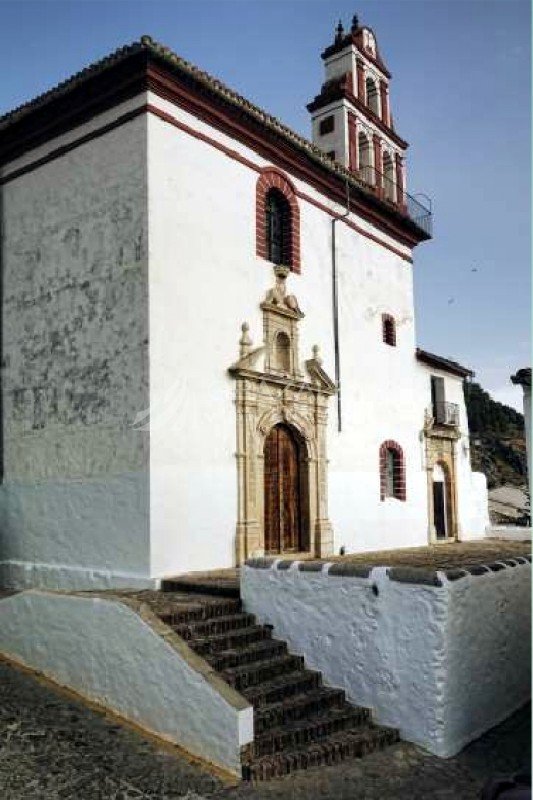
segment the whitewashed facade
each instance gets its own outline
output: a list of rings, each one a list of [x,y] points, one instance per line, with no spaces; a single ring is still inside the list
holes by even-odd
[[[300,430],[302,463],[327,462],[326,474],[317,478],[319,529],[332,531],[312,538],[315,555],[421,545],[437,538],[431,482],[447,477],[437,464],[441,442],[452,471],[444,538],[481,538],[488,523],[484,478],[471,471],[462,381],[468,372],[455,363],[417,352],[413,295],[412,249],[429,234],[407,207],[403,172],[393,203],[346,165],[335,164],[318,149],[148,39],[142,39],[57,90],[0,120],[4,270],[2,331],[3,482],[0,488],[0,578],[4,584],[62,586],[152,585],[162,577],[190,571],[226,567],[264,550],[264,519],[256,519],[254,538],[237,529],[243,491],[263,493],[245,463],[243,484],[237,468],[248,456],[238,451],[236,377],[228,371],[238,362],[242,322],[249,323],[250,350],[263,344],[263,300],[274,284],[272,261],[260,254],[259,227],[267,223],[257,201],[261,179],[278,180],[291,191],[293,268],[285,284],[305,316],[298,320],[298,362],[291,375],[269,370],[281,389],[274,424],[286,424],[292,379],[299,373],[310,397],[323,369],[325,386],[341,377],[342,424],[340,431],[336,395],[329,396],[323,453],[313,457],[304,424]],[[439,397],[458,406],[442,428],[444,439],[431,438],[431,376],[444,378]],[[400,446],[402,463],[394,461],[402,487],[390,493],[383,467],[387,441]],[[337,280],[338,334],[335,346],[332,294],[333,269]],[[394,321],[394,345],[384,342],[383,314]],[[332,261],[332,227],[335,231],[335,265]],[[350,211],[344,204],[348,182]]]

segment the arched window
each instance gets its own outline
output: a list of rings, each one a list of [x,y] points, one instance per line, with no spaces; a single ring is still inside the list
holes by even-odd
[[[295,272],[300,272],[299,209],[294,187],[278,169],[270,167],[263,169],[256,185],[256,252],[259,257],[275,263],[287,265]]]
[[[290,337],[284,332],[282,331],[277,334],[275,341],[275,346],[274,357],[276,369],[287,373],[290,372]]]
[[[383,342],[391,346],[396,346],[396,326],[394,318],[388,314],[382,314],[382,334]]]
[[[265,221],[266,227],[267,257],[272,263],[290,265],[290,254],[291,250],[290,243],[291,230],[290,207],[284,195],[278,189],[271,189],[267,192],[265,209],[266,217]]]
[[[380,450],[380,496],[382,501],[388,498],[394,498],[402,501],[406,501],[405,466],[403,452],[401,446],[392,440],[388,440],[381,445]]]
[[[373,175],[370,143],[368,137],[361,131],[358,136],[359,162],[359,169],[362,179],[368,184],[373,185]]]
[[[395,193],[396,189],[394,179],[394,165],[391,157],[389,153],[385,151],[383,158],[384,195],[386,199],[394,203],[396,199]]]
[[[372,112],[377,116],[379,116],[379,108],[378,93],[375,81],[372,78],[368,77],[366,79],[366,95],[367,105]]]

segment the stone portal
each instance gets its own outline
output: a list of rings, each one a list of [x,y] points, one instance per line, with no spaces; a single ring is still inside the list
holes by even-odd
[[[290,270],[284,266],[275,266],[275,286],[270,289],[260,307],[263,314],[263,344],[254,348],[247,323],[243,323],[239,359],[229,370],[236,380],[238,513],[236,533],[236,561],[238,565],[248,558],[268,553],[305,552],[321,557],[333,552],[333,536],[327,509],[327,410],[329,398],[337,389],[322,368],[317,345],[302,371],[299,360],[298,325],[304,316],[295,297],[286,293],[286,280]]]

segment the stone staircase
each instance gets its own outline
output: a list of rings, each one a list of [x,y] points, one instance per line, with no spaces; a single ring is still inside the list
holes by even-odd
[[[236,598],[175,593],[166,591],[152,607],[164,623],[168,625],[216,670],[224,680],[246,698],[254,708],[254,740],[242,757],[242,779],[256,782],[280,777],[311,766],[331,765],[350,758],[360,757],[398,741],[397,730],[376,725],[371,721],[369,709],[351,705],[346,701],[344,691],[324,686],[319,672],[306,669],[303,657],[289,654],[286,643],[272,637],[272,626],[258,625],[254,616],[243,611],[241,601]]]

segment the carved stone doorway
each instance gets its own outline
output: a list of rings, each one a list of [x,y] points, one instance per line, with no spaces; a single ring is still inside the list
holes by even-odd
[[[287,294],[285,283],[290,269],[279,265],[274,268],[276,282],[260,305],[263,315],[263,343],[254,348],[247,323],[243,323],[239,359],[228,371],[235,378],[237,490],[236,563],[241,564],[248,558],[270,553],[307,552],[321,558],[333,553],[333,533],[327,510],[327,409],[329,397],[335,394],[336,387],[323,369],[318,346],[313,347],[311,358],[300,364],[298,325],[304,316],[295,297]]]
[[[273,427],[265,438],[264,451],[264,533],[266,554],[276,554],[302,552],[308,548],[308,493],[306,484],[307,471],[303,462],[305,454],[305,444],[291,427],[285,424],[278,424]]]

